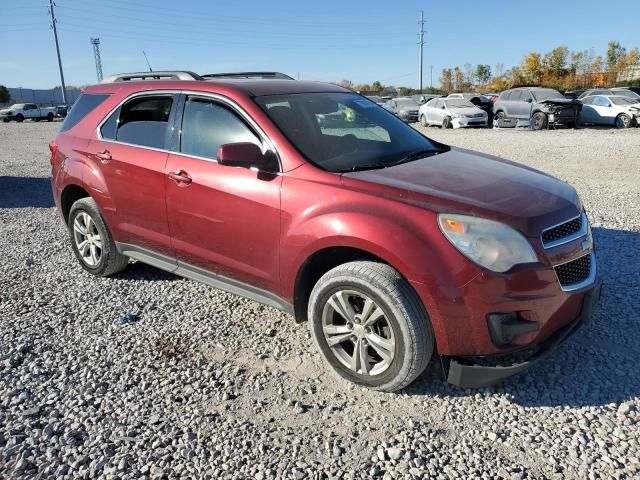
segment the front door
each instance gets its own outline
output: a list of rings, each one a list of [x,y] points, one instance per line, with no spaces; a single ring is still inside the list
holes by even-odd
[[[100,126],[100,138],[91,142],[88,151],[100,168],[89,170],[88,174],[102,175],[105,188],[103,192],[94,192],[117,241],[170,257],[174,256],[169,233],[165,195],[165,169],[168,155],[167,144],[170,131],[168,127],[175,96],[169,94],[137,96],[127,101]]]
[[[282,177],[274,173],[261,172],[251,169],[219,165],[216,161],[218,147],[223,144],[245,142],[252,142],[262,146],[263,140],[233,108],[213,98],[195,95],[186,97],[184,103],[180,139],[174,147],[178,151],[169,155],[166,170],[166,199],[170,231],[178,262],[267,290],[273,290],[279,283],[280,196]]]

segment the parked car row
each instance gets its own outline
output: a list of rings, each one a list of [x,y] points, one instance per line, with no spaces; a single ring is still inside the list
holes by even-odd
[[[66,105],[62,105],[55,107],[40,107],[34,103],[19,103],[0,110],[0,117],[3,122],[7,123],[13,120],[19,123],[27,119],[30,119],[36,121],[46,120],[50,122],[54,120],[54,118],[59,117],[63,118],[66,117],[69,107]]]
[[[579,125],[606,125],[618,128],[627,128],[640,125],[640,95],[637,91],[640,87],[601,89],[568,92],[564,94],[551,88],[533,87],[523,87],[507,90],[499,94],[454,93],[444,97],[427,94],[422,94],[391,99],[381,104],[383,107],[408,123],[419,121],[422,126],[439,126],[443,128],[483,127],[492,126],[503,128],[523,126],[536,130],[559,126],[574,128]]]

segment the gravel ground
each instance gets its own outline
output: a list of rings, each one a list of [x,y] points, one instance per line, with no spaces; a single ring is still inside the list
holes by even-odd
[[[382,394],[350,386],[326,371],[315,351],[306,327],[280,312],[191,281],[184,280],[138,263],[112,279],[91,278],[75,261],[65,231],[51,205],[47,142],[55,135],[56,123],[0,123],[0,478],[389,478],[640,478],[640,372],[638,368],[640,293],[640,129],[626,131],[594,130],[529,132],[501,130],[445,131],[430,128],[428,134],[441,141],[508,157],[554,174],[577,186],[594,223],[600,267],[606,277],[604,296],[595,319],[549,360],[497,387],[471,391],[447,386],[435,364],[412,386],[399,394]],[[128,311],[140,315],[137,322],[121,327],[114,323]]]

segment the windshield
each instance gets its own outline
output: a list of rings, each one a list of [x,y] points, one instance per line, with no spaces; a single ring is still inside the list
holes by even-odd
[[[444,101],[449,108],[461,108],[476,107],[470,101],[462,99],[449,99]]]
[[[413,108],[418,110],[419,106],[418,104],[415,100],[411,99],[397,99],[396,102],[399,107],[405,109]]]
[[[621,96],[611,96],[613,97],[609,97],[609,98],[613,104],[618,105],[630,105],[638,103],[638,100],[636,100],[629,98]]]
[[[327,171],[342,172],[385,167],[442,152],[448,148],[431,141],[386,110],[372,102],[354,93],[329,92],[276,95],[257,97],[256,101],[294,146],[312,163]]]
[[[534,97],[536,101],[542,101],[552,99],[566,99],[566,97],[559,92],[555,90],[549,89],[542,90],[532,90],[531,93]]]
[[[19,103],[21,104],[15,104],[8,108],[14,108],[19,109],[24,108],[25,104]]]

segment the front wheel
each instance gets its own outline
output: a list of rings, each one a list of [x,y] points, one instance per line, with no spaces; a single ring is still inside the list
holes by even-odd
[[[448,129],[453,128],[452,121],[451,117],[447,116],[448,117],[445,117],[442,124],[442,128],[444,129]]]
[[[19,114],[14,117],[14,118],[16,122],[20,123],[24,121],[24,116],[21,114]]]
[[[534,122],[533,123],[533,130],[540,131],[538,130],[543,130],[547,125],[547,115],[542,112],[536,112],[533,117]]]
[[[621,129],[625,129],[630,127],[632,122],[631,121],[631,117],[625,114],[621,114],[616,117],[615,124],[616,128]]]
[[[426,127],[428,127],[428,123],[425,115],[421,115],[420,118],[420,122],[421,126]]]
[[[7,117],[8,118],[3,118],[3,122],[5,123],[9,123],[11,120],[11,119]]]
[[[47,121],[49,122],[53,122],[54,117],[53,113],[49,112],[47,116]]]
[[[324,359],[338,375],[347,380],[376,390],[389,392],[401,389],[409,384],[424,371],[434,351],[434,337],[428,315],[415,291],[397,271],[388,265],[369,261],[358,261],[340,265],[323,275],[314,288],[309,301],[308,314],[310,330],[315,343]]]
[[[122,271],[128,265],[128,258],[118,252],[115,244],[94,200],[90,198],[84,198],[75,202],[71,208],[68,221],[68,226],[74,252],[82,267],[89,272],[98,276],[108,276]]]

